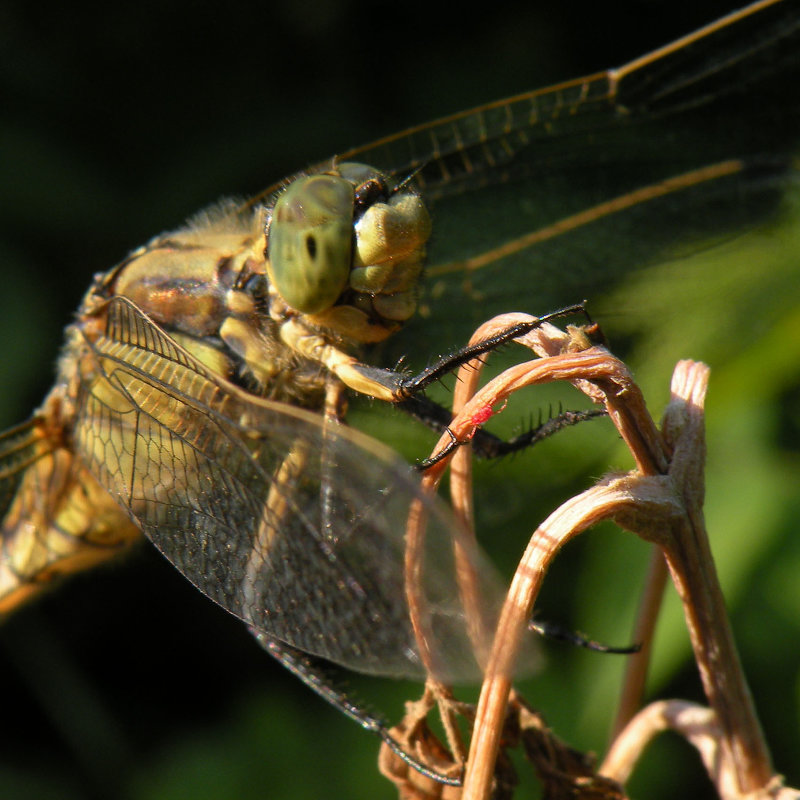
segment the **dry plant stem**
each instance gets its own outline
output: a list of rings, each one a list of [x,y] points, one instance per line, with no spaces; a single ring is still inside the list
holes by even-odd
[[[471,539],[475,540],[474,508],[472,488],[472,447],[467,443],[456,449],[450,461],[450,489],[452,508],[467,530]],[[468,580],[460,581],[461,592],[467,618],[470,622],[471,636],[480,665],[485,666],[491,645],[493,620],[484,620],[483,607],[475,576]],[[458,373],[453,395],[452,412],[454,417],[458,418],[467,402],[476,394],[486,357],[469,362],[461,367]],[[521,322],[528,322],[532,318],[528,315],[511,313],[497,316],[481,325],[474,333],[469,341],[470,345],[491,338],[500,332]],[[560,330],[547,323],[547,332],[557,340],[565,335]],[[466,559],[458,546],[456,552],[457,565]],[[461,574],[466,574],[466,569],[460,569]]]
[[[638,529],[636,533],[657,543],[663,548],[672,579],[681,598],[694,652],[707,698],[718,719],[726,745],[730,748],[740,791],[746,794],[766,787],[773,774],[769,755],[742,670],[727,616],[724,600],[715,570],[703,517],[705,447],[703,409],[708,373],[706,366],[688,362],[680,362],[676,368],[672,384],[672,400],[663,422],[664,435],[672,443],[674,450],[670,472],[670,489],[683,503],[683,513],[674,519],[669,527]]]
[[[419,589],[422,585],[424,539],[427,516],[424,505],[418,498],[411,503],[406,526],[406,543],[404,555],[404,580],[410,620],[421,659],[428,676],[440,675],[430,644],[434,640],[427,621],[424,599]],[[422,483],[424,489],[425,480]]]
[[[797,790],[782,786],[780,779],[776,777],[756,792],[741,792],[732,753],[726,745],[725,737],[716,714],[709,708],[681,700],[658,700],[636,714],[608,752],[599,773],[620,783],[625,783],[647,745],[662,731],[671,730],[682,735],[700,753],[703,763],[721,798],[727,800],[797,800],[800,795]]]
[[[455,700],[449,687],[429,678],[426,684],[426,692],[430,692],[432,697],[439,707],[442,723],[445,731],[446,741],[455,762],[460,765],[464,764],[468,753],[458,726],[457,717],[460,710],[460,704]]]
[[[638,473],[606,480],[560,507],[534,534],[514,579],[502,611],[478,707],[464,786],[464,799],[483,800],[488,797],[516,655],[546,570],[558,550],[566,541],[600,520],[610,518],[663,547],[672,575],[682,600],[705,691],[721,726],[723,747],[729,748],[740,792],[758,791],[768,785],[772,774],[769,759],[733,643],[704,528],[702,514],[704,454],[702,408],[707,372],[702,365],[679,364],[673,384],[673,402],[664,420],[665,435],[675,450],[671,460],[637,390],[621,364],[606,354],[589,350],[511,369],[485,387],[466,406],[459,420],[463,425],[478,408],[495,405],[502,397],[529,383],[555,379],[588,382],[588,392],[604,394],[609,413],[637,461]]]
[[[796,790],[781,786],[780,779],[774,778],[757,792],[745,793],[740,790],[732,752],[728,747],[717,715],[709,708],[685,701],[673,700],[655,701],[637,713],[611,747],[599,772],[603,775],[621,783],[625,783],[646,747],[655,736],[665,730],[673,730],[681,735],[694,746],[699,753],[706,768],[722,800],[767,800],[796,800],[800,796]]]
[[[484,798],[489,793],[516,656],[547,566],[559,548],[570,537],[598,521],[598,509],[604,508],[600,498],[591,497],[582,514],[567,516],[570,524],[558,528],[559,520],[552,517],[535,535],[511,586],[498,626],[478,709],[465,780],[465,797]],[[450,430],[460,439],[469,433],[471,419],[479,417],[482,409],[494,407],[513,392],[527,385],[555,380],[581,382],[588,378],[603,388],[588,387],[594,396],[605,394],[608,411],[616,420],[631,420],[631,411],[623,406],[623,397],[633,409],[644,408],[643,399],[622,364],[603,350],[593,348],[581,353],[569,353],[513,367],[488,384],[467,403]],[[660,437],[647,416],[641,416],[626,428],[635,430],[639,435],[629,435],[638,461],[644,469],[651,469],[664,458]]]
[[[673,730],[684,736],[700,753],[707,770],[713,776],[719,767],[720,761],[724,756],[720,751],[721,731],[717,717],[711,709],[694,703],[676,700],[655,701],[635,714],[624,731],[614,742],[603,762],[601,773],[622,783],[626,782],[644,750],[656,735],[666,730]]]
[[[594,348],[580,353],[567,353],[512,367],[472,397],[482,362],[471,363],[462,368],[456,390],[455,409],[460,412],[449,429],[460,440],[467,440],[475,429],[474,419],[484,418],[486,409],[492,409],[523,386],[556,380],[570,380],[597,401],[605,401],[608,412],[626,434],[632,429],[636,434],[626,436],[642,472],[665,468],[667,461],[659,434],[644,410],[644,401],[623,364],[601,349]],[[487,677],[481,699],[483,719],[479,717],[471,747],[465,796],[485,797],[491,784],[516,656],[544,574],[546,565],[533,585],[526,581],[524,571],[518,571],[503,610],[495,640],[504,644],[487,666]],[[454,504],[471,529],[473,523],[468,450],[460,448],[461,454],[457,454]],[[557,353],[568,344],[570,338],[551,326],[544,326],[532,333],[525,343],[544,356]],[[519,316],[506,316],[490,322],[476,333],[474,339],[492,335],[494,327],[503,328],[519,320]],[[425,482],[434,491],[447,464],[442,460],[426,473]],[[556,537],[554,546],[544,560],[548,564],[566,538]],[[450,442],[450,434],[442,436],[438,447],[445,447]],[[598,506],[591,504],[588,513],[594,514]],[[579,529],[572,526],[567,535],[574,535]],[[474,604],[466,602],[467,611],[471,614]],[[590,518],[584,527],[592,525],[594,520]]]
[[[716,775],[719,790],[733,781],[739,793],[764,791],[772,779],[770,760],[736,653],[704,528],[702,509],[704,456],[703,419],[702,412],[708,369],[692,362],[679,363],[673,381],[673,400],[663,422],[664,440],[652,422],[639,391],[621,363],[597,347],[578,353],[567,353],[510,368],[468,400],[449,428],[459,440],[468,439],[487,409],[494,408],[523,386],[556,380],[569,380],[596,401],[603,402],[637,463],[637,472],[618,478],[609,478],[560,507],[534,534],[514,578],[499,621],[478,707],[465,778],[463,798],[483,800],[489,795],[516,656],[544,576],[555,554],[566,541],[599,521],[610,518],[662,548],[683,605],[703,684],[721,731],[720,752],[730,752],[728,773]],[[536,350],[553,352],[562,345],[537,331],[529,337]],[[432,486],[437,484],[446,464],[442,462],[428,472]],[[463,506],[471,515],[471,498]],[[441,437],[440,446],[445,446],[450,437]]]
[[[532,612],[533,606],[549,566],[561,547],[571,538],[600,521],[614,515],[622,503],[630,503],[630,497],[623,486],[601,484],[564,503],[533,534],[513,580],[499,620],[492,651],[477,710],[464,784],[463,800],[485,800],[489,795],[495,760],[517,652]]]
[[[612,730],[612,740],[641,706],[651,654],[653,636],[662,601],[668,573],[662,553],[655,546],[651,552],[650,563],[633,635],[633,641],[642,644],[641,650],[628,658],[616,717]],[[598,401],[604,401],[612,418],[631,449],[641,474],[646,475],[666,473],[669,462],[669,454],[663,441],[651,424],[643,399],[638,391],[630,399],[635,400],[635,408],[622,402],[624,411],[619,411],[619,396],[597,398],[597,388],[587,381],[575,381],[574,385]],[[552,346],[544,337],[544,331],[534,331],[530,336],[532,348],[541,355],[552,354]],[[630,429],[626,422],[644,418],[646,421],[639,432],[635,423]],[[632,430],[632,435],[626,435],[627,430]]]
[[[643,646],[638,653],[628,658],[618,711],[612,733],[612,740],[640,708],[643,695],[651,652],[653,635],[665,588],[668,574],[663,555],[654,546],[639,612],[632,639]],[[471,449],[468,445],[458,448],[450,463],[451,473],[450,481],[451,499],[454,510],[474,536],[474,521],[472,491],[472,466]],[[542,357],[559,355],[569,347],[569,335],[548,323],[532,331],[523,343]],[[477,359],[461,368],[453,395],[453,415],[458,416],[468,401],[476,392],[483,364],[483,359]],[[506,328],[531,319],[527,314],[507,314],[496,317],[479,327],[469,344],[489,338]],[[651,444],[653,456],[641,460],[645,473],[651,462],[666,466],[660,440],[654,440]],[[586,382],[576,382],[583,388],[590,388]]]
[[[463,442],[450,459],[451,479],[451,500],[454,509],[474,538],[474,510],[472,492],[472,456],[470,442]],[[459,369],[453,395],[452,412],[455,419],[461,415],[466,404],[476,393],[486,356],[470,361]],[[563,352],[569,340],[568,336],[550,323],[545,323],[528,336],[536,338],[527,342],[528,347],[532,347],[542,356],[558,355]],[[469,341],[469,345],[484,341],[517,324],[531,322],[534,318],[529,315],[520,313],[510,313],[497,316],[482,324],[474,333]],[[434,453],[442,443],[441,439]]]
[[[612,729],[611,741],[614,741],[640,708],[644,693],[655,628],[668,578],[668,570],[662,553],[659,548],[652,546],[648,571],[634,629],[632,641],[642,644],[640,651],[628,657],[617,712]]]
[[[454,552],[457,580],[469,628],[469,633],[478,662],[485,667],[492,636],[490,621],[486,619],[477,579],[470,556],[470,550],[475,538],[472,493],[471,453],[469,446],[461,446],[451,456],[437,462],[426,470],[421,483],[423,490],[431,494],[435,493],[447,467],[451,465],[451,497],[454,511],[462,523],[466,540],[455,536]],[[411,622],[423,662],[429,675],[436,675],[436,665],[430,646],[423,599],[420,594],[425,515],[422,503],[414,502],[410,511],[406,530],[405,584]],[[456,417],[475,392],[484,362],[480,357],[462,366],[459,371],[454,394],[453,412]],[[485,340],[521,322],[529,322],[536,319],[526,314],[503,314],[490,320],[479,327],[470,339],[470,344]],[[539,329],[544,348],[553,353],[569,339],[565,334],[550,324],[545,324]],[[468,413],[460,418],[462,424],[452,423],[449,430],[461,441],[467,441],[474,433],[476,426],[472,421],[472,415]],[[434,449],[434,455],[451,443],[450,434],[444,433]]]

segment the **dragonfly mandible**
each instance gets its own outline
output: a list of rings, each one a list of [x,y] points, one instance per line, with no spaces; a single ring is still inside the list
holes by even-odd
[[[343,155],[317,170],[337,171],[337,164],[356,161],[372,166],[398,184],[410,176],[431,210],[432,234],[426,243],[428,265],[419,305],[419,319],[433,340],[441,341],[443,332],[507,308],[509,282],[526,287],[543,310],[578,299],[627,276],[644,261],[658,261],[672,245],[674,231],[715,228],[723,235],[773,211],[792,176],[797,118],[785,127],[729,125],[730,118],[750,113],[764,101],[755,98],[772,75],[796,68],[798,25],[791,2],[764,4],[627,67],[494,104],[415,129]],[[132,344],[130,330],[143,330],[141,354],[123,357],[144,364],[147,353],[161,357],[176,345],[194,351],[189,370],[217,385],[238,376],[239,365],[266,364],[264,353],[248,360],[251,338],[222,337],[220,317],[210,330],[181,330],[163,320],[150,323],[141,313],[143,280],[131,289],[117,290],[129,261],[99,281],[115,315],[93,344],[91,379],[82,389],[110,410],[122,413],[131,409],[108,384],[111,374],[97,368],[120,356],[111,349]],[[85,443],[79,459],[83,478],[78,494],[86,509],[103,509],[97,529],[122,541],[137,537],[140,526],[149,526],[156,537],[168,527],[161,522],[143,523],[146,512],[127,508],[135,523],[118,509],[131,486],[116,484]],[[200,235],[190,248],[219,247],[233,218],[235,236],[241,236],[240,215],[264,222],[280,184],[230,214],[223,210],[204,225],[154,243],[134,260],[163,247],[182,246],[181,236]],[[52,455],[54,443],[65,444],[68,458],[76,443],[74,416],[61,429],[39,424],[13,435],[14,465],[34,470]],[[269,430],[287,428],[280,449],[289,453],[295,440],[311,441],[313,449],[324,449],[323,423],[298,412],[270,407],[264,419],[277,412],[281,423],[264,422]],[[554,261],[548,246],[568,234],[573,245],[570,259],[560,258],[558,271],[541,267]],[[270,377],[256,373],[230,394],[231,403]],[[46,497],[52,471],[42,477],[28,471],[34,490]],[[89,435],[100,413],[84,403],[83,436]],[[239,419],[231,438],[246,441],[251,456],[258,448],[241,431],[253,429]],[[685,147],[707,123],[711,132],[704,147]],[[170,408],[159,429],[175,432],[180,414]],[[343,434],[344,441],[380,460],[357,435]],[[74,364],[65,363],[66,376],[87,377],[78,358]],[[197,582],[205,580],[208,561],[188,568]],[[265,302],[269,294],[252,283],[250,302]],[[154,362],[144,367],[152,391],[159,366]],[[545,201],[535,210],[527,200],[532,187]],[[319,410],[322,387],[317,383],[310,406]],[[615,252],[614,240],[633,232],[625,247]],[[133,300],[136,309],[113,299],[116,293]],[[310,651],[336,658],[334,651],[307,646]],[[466,201],[480,189],[480,208]],[[179,562],[183,556],[166,545],[169,557]],[[196,474],[211,477],[210,467],[196,467]],[[237,423],[237,418],[222,413],[221,423]],[[594,234],[601,225],[604,231],[600,246]],[[339,656],[349,667],[365,664]],[[328,369],[333,362],[307,359]],[[8,502],[19,486],[9,483]],[[365,480],[353,466],[353,482]],[[109,503],[109,489],[118,497]],[[213,576],[223,585],[227,576]]]

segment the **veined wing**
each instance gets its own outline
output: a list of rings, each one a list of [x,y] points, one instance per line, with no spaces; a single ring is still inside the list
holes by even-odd
[[[544,311],[588,297],[592,302],[642,268],[703,249],[775,216],[788,188],[798,182],[796,153],[800,136],[800,103],[796,89],[800,68],[800,10],[791,0],[767,0],[753,5],[620,68],[493,103],[401,132],[339,156],[368,163],[401,178],[414,174],[430,204],[433,228],[419,320],[410,322],[407,333],[393,340],[401,352],[410,352],[409,336],[443,341],[443,347],[458,345],[481,319],[524,305],[523,310]],[[612,310],[621,320],[636,312],[638,299],[616,294]],[[604,329],[613,336],[615,320],[603,315]]]
[[[87,341],[92,367],[84,370],[75,431],[76,448],[84,463],[168,559],[205,594],[241,619],[290,645],[357,670],[395,676],[422,675],[406,604],[403,572],[405,527],[409,504],[420,492],[406,464],[374,441],[338,425],[326,428],[321,417],[288,406],[251,397],[207,370],[126,299],[110,300],[105,334]],[[435,640],[432,646],[440,675],[455,680],[476,674],[452,568],[452,542],[458,528],[436,504],[426,503],[430,520],[422,587]]]
[[[540,312],[587,297],[613,342],[635,322],[649,322],[681,301],[659,285],[643,289],[653,299],[645,309],[629,285],[647,267],[675,260],[736,236],[780,215],[787,190],[797,186],[800,139],[800,101],[794,89],[800,76],[800,11],[794,2],[760,3],[619,69],[491,105],[391,139],[356,155],[381,166],[381,147],[411,156],[401,173],[425,162],[419,146],[426,137],[436,155],[422,170],[421,180],[427,182],[434,230],[421,305],[425,335],[451,340],[459,322],[451,310],[468,308],[483,317],[517,308],[523,295],[525,308]],[[724,263],[715,275],[713,266],[704,267],[706,280],[719,288],[727,272]]]
[[[416,177],[430,198],[461,192],[473,185],[483,185],[533,170],[544,174],[555,166],[609,159],[607,148],[615,142],[602,132],[640,125],[653,120],[673,120],[698,109],[719,118],[725,100],[755,93],[766,118],[763,93],[781,72],[796,69],[800,58],[796,48],[800,37],[800,16],[795,4],[786,0],[761,0],[620,67],[498,101],[394,134],[341,155],[342,160],[361,160],[396,174],[416,172]],[[788,134],[790,142],[797,142],[790,132],[762,127],[754,131],[730,131],[724,140],[693,142],[691,158],[696,158],[698,145],[707,147],[706,154],[717,156],[725,146],[743,146],[748,140],[730,141],[732,133],[752,136],[751,142],[775,141]],[[650,152],[654,157],[666,142],[653,142]]]

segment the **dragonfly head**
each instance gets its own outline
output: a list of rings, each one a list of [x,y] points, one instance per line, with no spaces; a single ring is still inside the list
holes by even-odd
[[[361,342],[381,341],[401,326],[416,310],[417,289],[431,227],[429,215],[420,195],[406,183],[397,188],[389,177],[366,165],[344,162],[325,172],[302,176],[294,180],[277,200],[267,226],[268,272],[271,284],[288,306],[308,316],[313,324],[328,328],[343,336]]]

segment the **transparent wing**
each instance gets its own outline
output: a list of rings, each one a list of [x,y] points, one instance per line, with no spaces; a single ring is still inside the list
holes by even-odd
[[[460,342],[470,326],[491,315],[518,308],[543,312],[587,297],[613,342],[617,340],[618,322],[666,311],[675,298],[670,293],[644,311],[628,286],[646,268],[681,258],[737,236],[782,213],[787,190],[797,187],[800,138],[800,95],[794,90],[800,77],[800,10],[795,2],[761,3],[622,68],[480,108],[406,133],[351,155],[407,175],[418,165],[432,205],[433,234],[421,304],[422,319],[410,326],[408,337],[440,337],[449,345]],[[724,266],[716,274],[707,266],[708,280],[722,286],[726,274]],[[407,353],[413,348],[398,338],[397,347]],[[613,303],[598,302],[613,290]]]
[[[795,2],[771,0],[757,3],[623,67],[490,104],[404,131],[339,156],[369,163],[402,179],[414,174],[430,204],[433,226],[419,315],[391,344],[387,362],[434,339],[447,348],[460,344],[477,324],[494,314],[516,309],[541,313],[588,297],[613,342],[616,321],[665,309],[640,310],[637,296],[618,291],[609,309],[596,302],[610,290],[622,288],[644,268],[696,252],[749,230],[780,212],[786,189],[798,183],[797,150],[800,139],[800,10]]]
[[[325,428],[320,417],[284,405],[256,400],[211,374],[126,299],[110,301],[106,333],[90,342],[95,369],[84,370],[75,435],[77,449],[89,469],[127,511],[163,554],[200,590],[241,619],[288,644],[359,671],[395,676],[418,676],[423,673],[409,618],[404,581],[405,528],[410,502],[421,493],[407,465],[372,440],[340,426]],[[452,568],[452,543],[459,530],[438,504],[426,503],[430,520],[421,589],[427,610],[426,624],[439,676],[461,680],[477,673]],[[488,567],[480,566],[485,603],[496,606],[499,596]]]
[[[765,122],[776,109],[768,107],[770,85],[784,98],[783,106],[797,107],[783,82],[799,65],[800,13],[794,3],[783,0],[765,0],[717,20],[710,25],[620,67],[491,103],[403,131],[343,154],[339,158],[361,160],[399,175],[417,170],[416,178],[433,199],[522,174],[543,174],[566,165],[628,159],[633,165],[644,154],[664,161],[666,145],[674,158],[690,140],[691,152],[683,154],[684,162],[718,160],[721,153],[733,154],[742,148],[768,142],[797,142],[792,132],[765,125],[749,126],[757,117],[744,118],[733,130],[724,119],[727,137],[681,139],[679,127],[685,125],[697,134],[703,121],[728,115],[733,108],[761,116]],[[641,142],[640,127],[656,121],[669,124],[674,138],[671,144],[662,137]]]

